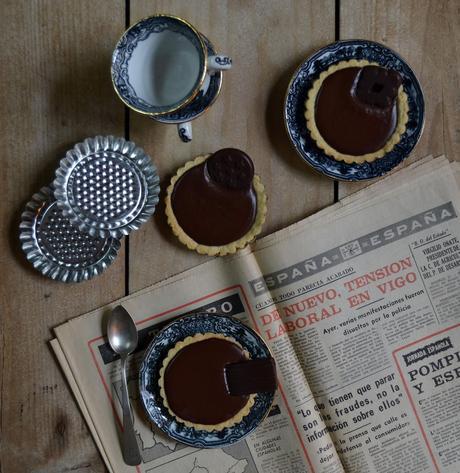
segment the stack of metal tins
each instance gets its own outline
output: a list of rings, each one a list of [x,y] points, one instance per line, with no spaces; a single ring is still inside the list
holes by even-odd
[[[34,267],[48,277],[65,282],[78,282],[90,279],[104,271],[116,258],[122,237],[139,228],[154,213],[160,189],[158,173],[149,156],[132,142],[112,136],[95,136],[75,145],[60,162],[54,182],[33,195],[21,216],[20,238],[24,252]]]

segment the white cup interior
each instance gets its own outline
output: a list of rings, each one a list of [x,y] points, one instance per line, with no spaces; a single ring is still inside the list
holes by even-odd
[[[202,51],[189,39],[178,32],[166,30],[159,33],[151,33],[145,40],[139,41],[133,51],[128,64],[128,70],[129,80],[137,96],[154,107],[171,107],[185,100],[192,92],[200,78],[200,58]]]

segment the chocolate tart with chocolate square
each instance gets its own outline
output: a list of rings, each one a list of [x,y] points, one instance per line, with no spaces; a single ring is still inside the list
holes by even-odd
[[[259,176],[255,175],[252,160],[242,151],[230,147],[209,155],[199,156],[179,169],[167,189],[166,206],[166,215],[173,232],[186,247],[202,254],[218,256],[234,253],[248,244],[261,232],[267,210],[264,188]]]
[[[293,74],[286,92],[283,117],[289,139],[301,159],[316,171],[330,178],[347,181],[362,181],[376,178],[384,175],[402,163],[410,154],[418,142],[423,131],[425,109],[423,92],[415,73],[410,66],[399,54],[382,44],[366,40],[353,39],[340,41],[327,45],[316,51],[302,62]],[[372,158],[364,155],[372,153],[367,150],[352,153],[333,143],[333,137],[325,135],[324,131],[318,140],[314,139],[306,121],[306,103],[315,83],[319,90],[327,90],[318,81],[323,73],[331,72],[331,68],[342,62],[349,63],[352,61],[366,61],[358,65],[360,69],[377,64],[388,71],[395,71],[399,74],[401,81],[400,87],[407,98],[408,119],[400,139],[392,149],[379,158],[378,146],[373,148],[378,152]],[[383,93],[385,88],[377,83],[375,89],[371,84],[370,89],[371,95]],[[350,94],[354,86],[350,83],[342,100],[351,100]],[[340,155],[332,156],[334,150],[350,157],[348,161],[338,159]],[[342,133],[350,123],[346,122],[342,129],[336,128],[328,131]],[[328,125],[337,118],[331,114],[332,109],[324,111],[329,113]],[[363,104],[353,104],[357,107],[361,105],[366,112],[366,96]],[[391,135],[389,141],[379,148],[390,148]],[[312,103],[309,107],[313,112],[316,104],[312,97]],[[399,87],[398,96],[395,100],[399,114]],[[327,153],[319,144],[321,138]],[[398,126],[404,121],[398,119]],[[361,133],[358,128],[354,133]]]
[[[380,66],[376,63],[365,60],[352,59],[334,64],[320,74],[319,78],[314,82],[308,93],[305,116],[311,137],[326,154],[334,159],[348,163],[372,162],[390,152],[400,140],[405,131],[408,118],[408,98],[402,86],[402,79],[398,72]]]
[[[165,433],[177,441],[198,448],[224,447],[239,441],[252,432],[268,416],[273,404],[277,387],[276,364],[268,346],[257,333],[234,316],[204,312],[197,312],[177,318],[160,330],[153,338],[144,355],[139,374],[139,389],[141,401],[150,420]]]
[[[249,353],[234,338],[215,333],[199,333],[179,342],[170,350],[162,365],[159,378],[160,394],[166,407],[171,415],[178,421],[189,427],[207,431],[218,431],[232,426],[240,422],[250,411],[254,403],[255,394],[244,395],[233,395],[229,393],[226,383],[225,372],[226,365],[249,360]]]

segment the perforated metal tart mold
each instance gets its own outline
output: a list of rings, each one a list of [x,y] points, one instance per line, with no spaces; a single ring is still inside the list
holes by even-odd
[[[116,258],[120,245],[120,240],[109,236],[105,237],[92,236],[87,233],[82,232],[64,216],[55,199],[53,186],[46,186],[34,195],[22,214],[20,226],[20,241],[27,258],[37,270],[48,277],[65,282],[79,282],[90,279],[104,271]]]
[[[67,152],[56,172],[56,178],[54,182],[56,199],[65,216],[82,231],[94,236],[105,237],[109,235],[118,238],[138,229],[154,212],[158,200],[159,188],[159,179],[156,168],[148,155],[131,141],[112,136],[97,136],[86,139]]]

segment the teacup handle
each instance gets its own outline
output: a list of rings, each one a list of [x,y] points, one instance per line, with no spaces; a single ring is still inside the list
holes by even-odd
[[[189,122],[185,122],[177,124],[178,134],[181,140],[185,143],[192,141],[192,124],[189,120]]]
[[[212,56],[208,56],[208,72],[212,73],[213,72],[215,71],[226,70],[230,69],[232,66],[232,60],[229,56],[223,55],[210,55]]]

